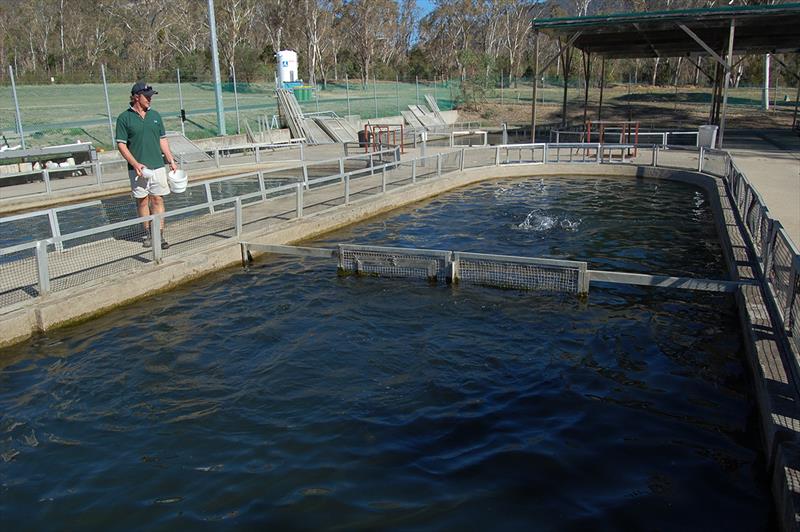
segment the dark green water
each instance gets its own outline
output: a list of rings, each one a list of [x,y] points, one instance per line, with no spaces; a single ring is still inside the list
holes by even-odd
[[[774,526],[733,300],[729,296],[627,287],[593,288],[586,302],[570,296],[470,287],[430,286],[423,281],[338,277],[333,262],[262,260],[248,271],[233,269],[85,323],[0,352],[0,511],[4,529],[157,529],[194,528],[504,530],[765,530]],[[589,260],[591,268],[716,278],[725,276],[710,211],[698,189],[672,182],[583,178],[492,182],[450,194],[330,235],[314,245],[351,242]]]

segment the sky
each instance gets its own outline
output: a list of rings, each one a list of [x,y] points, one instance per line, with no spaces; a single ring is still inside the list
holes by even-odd
[[[428,14],[432,10],[434,6],[433,4],[433,0],[418,0],[417,4],[420,11],[420,16],[424,16]]]

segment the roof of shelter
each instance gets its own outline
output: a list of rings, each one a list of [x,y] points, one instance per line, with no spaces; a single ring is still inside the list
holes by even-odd
[[[734,54],[765,53],[797,53],[800,49],[800,3],[786,4],[621,13],[583,17],[540,19],[533,21],[533,28],[555,37],[567,38],[581,32],[572,45],[584,51],[612,58],[659,57],[670,57],[692,55],[708,55],[707,51],[679,26],[687,28],[718,53],[727,51],[730,23],[734,20]]]

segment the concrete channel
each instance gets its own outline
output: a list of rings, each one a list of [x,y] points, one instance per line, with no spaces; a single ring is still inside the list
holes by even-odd
[[[404,175],[388,180],[380,173],[353,182],[348,203],[340,200],[342,183],[338,182],[305,191],[303,216],[288,219],[287,213],[297,212],[297,199],[291,195],[248,207],[246,219],[260,222],[243,225],[239,238],[220,238],[170,254],[157,264],[151,263],[27,301],[0,314],[0,346],[21,341],[37,333],[84,320],[215,271],[241,264],[240,241],[262,244],[293,244],[453,189],[496,178],[539,176],[616,176],[623,179],[638,178],[671,179],[694,184],[704,189],[711,203],[731,279],[751,282],[738,287],[736,296],[747,358],[760,417],[760,429],[778,517],[782,530],[797,530],[800,517],[800,420],[797,351],[788,338],[759,268],[756,251],[746,230],[733,198],[723,179],[686,168],[698,164],[696,157],[681,169],[654,167],[643,157],[637,164],[613,164],[579,163],[490,165],[442,173],[441,177],[414,182]],[[670,157],[686,159],[686,154],[670,153],[663,155],[662,163]]]

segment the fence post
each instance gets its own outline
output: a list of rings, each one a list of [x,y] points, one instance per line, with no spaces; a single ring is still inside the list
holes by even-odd
[[[243,221],[242,216],[243,215],[242,208],[241,197],[237,196],[235,200],[235,221],[236,235],[237,239],[241,238]]]
[[[240,121],[240,116],[238,96],[237,83],[235,66],[232,62],[230,65],[232,77],[234,93],[235,106],[237,122],[237,134],[241,134]]]
[[[14,75],[13,67],[9,64],[9,72],[15,108],[16,116],[17,127],[17,131],[20,137],[20,142],[22,149],[26,149],[20,110],[18,100]]]
[[[303,217],[303,183],[298,183],[296,187],[296,216],[298,219]]]
[[[181,132],[185,137],[185,119],[186,113],[183,105],[182,90],[181,84],[180,69],[176,69],[177,80],[177,84],[179,100],[180,118],[181,128]]]
[[[344,175],[344,179],[345,203],[346,205],[350,203],[350,177],[349,173]]]
[[[36,242],[36,254],[38,278],[39,296],[44,295],[50,292],[49,268],[47,250],[47,240],[41,240]]]
[[[442,163],[442,154],[440,153],[438,154],[437,155],[437,177],[441,177]]]
[[[345,77],[346,85],[346,89],[347,109],[347,113],[349,117],[352,113],[351,112],[351,107],[349,91],[349,80],[347,75]]]
[[[159,263],[162,261],[161,236],[162,218],[163,214],[152,215],[152,219],[150,227],[151,231],[151,238],[154,262]]]
[[[104,90],[108,122],[111,140],[111,145],[112,149],[116,144],[115,139],[115,133],[113,128],[108,90],[105,69],[105,65],[101,63],[101,71]]]
[[[375,118],[379,117],[378,116],[378,108],[377,93],[376,78],[374,74],[373,75],[373,93],[375,109]]]
[[[698,171],[698,172],[702,172],[703,170],[703,166],[705,151],[705,149],[702,145],[699,150]]]

